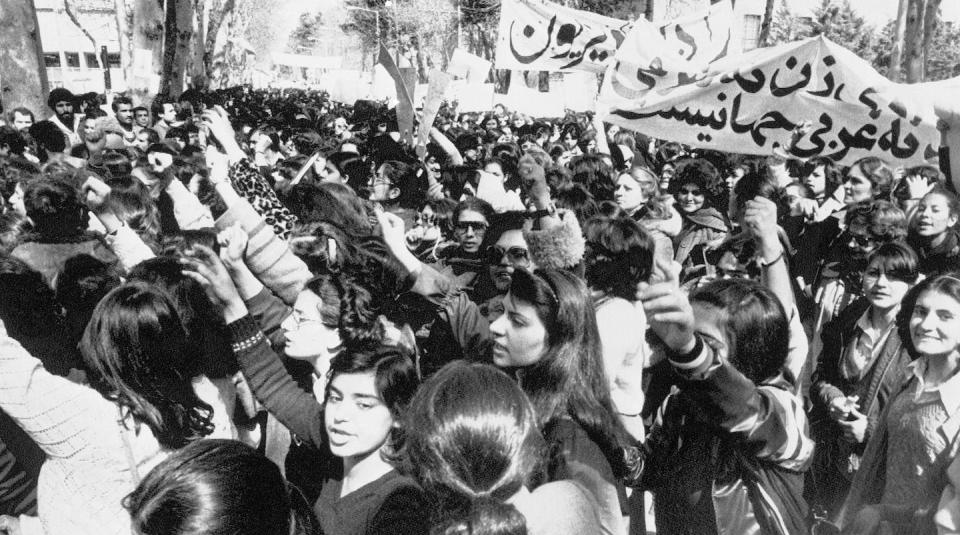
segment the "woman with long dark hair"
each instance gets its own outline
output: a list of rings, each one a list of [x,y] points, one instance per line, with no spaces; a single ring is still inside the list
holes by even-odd
[[[432,533],[468,532],[504,535],[511,534],[569,534],[596,533],[600,531],[595,504],[582,486],[572,481],[558,481],[541,485],[531,491],[531,480],[540,465],[545,446],[531,403],[516,382],[503,372],[485,364],[456,362],[446,366],[425,382],[414,397],[407,414],[404,459],[409,470],[424,488],[432,508]]]
[[[122,503],[130,515],[134,532],[144,535],[318,535],[322,533],[306,501],[297,489],[286,482],[277,466],[250,446],[231,440],[212,439],[193,443],[172,454],[147,474],[137,487]]]
[[[516,269],[512,275],[501,316],[488,326],[478,306],[461,292],[453,291],[440,300],[440,315],[465,355],[481,355],[499,367],[513,372],[533,404],[538,423],[548,443],[548,463],[537,483],[573,479],[583,484],[598,503],[603,533],[619,533],[623,528],[625,494],[618,479],[627,472],[622,449],[630,441],[614,410],[603,365],[602,349],[592,300],[583,280],[570,272],[554,269]],[[393,253],[418,277],[413,290],[434,299],[429,288],[436,272],[421,264],[407,251],[403,241],[401,221],[389,214],[379,213],[385,240]]]
[[[187,344],[186,335],[172,302],[160,292],[142,283],[129,283],[112,290],[97,306],[79,345],[91,387],[83,386],[49,373],[13,339],[4,336],[0,341],[0,406],[47,452],[48,460],[41,469],[39,519],[46,533],[130,534],[129,517],[122,512],[121,499],[134,488],[142,475],[173,451],[213,432],[212,411],[192,390],[190,372],[198,355]]]

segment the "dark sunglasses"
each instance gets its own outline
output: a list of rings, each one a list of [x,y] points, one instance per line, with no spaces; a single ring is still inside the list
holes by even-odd
[[[854,234],[850,234],[851,240],[861,247],[866,247],[876,244],[875,239],[868,235]]]
[[[528,265],[530,261],[528,250],[522,247],[516,246],[504,249],[498,246],[489,246],[486,251],[486,262],[490,265],[500,265],[503,258],[506,257],[509,264],[514,266],[518,266],[522,267]]]
[[[483,222],[477,221],[465,221],[461,222],[458,222],[455,227],[457,231],[464,232],[471,230],[475,233],[486,231],[488,227],[488,224]]]

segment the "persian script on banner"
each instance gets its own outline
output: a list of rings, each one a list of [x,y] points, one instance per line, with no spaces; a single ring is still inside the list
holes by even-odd
[[[597,108],[607,121],[648,135],[700,147],[747,154],[771,154],[774,149],[789,147],[792,155],[802,158],[824,156],[847,164],[871,154],[898,165],[920,163],[935,155],[940,140],[932,105],[919,103],[925,84],[908,86],[891,83],[855,54],[821,36],[719,59],[706,64],[686,61],[664,47],[648,41],[638,47],[629,36],[617,55],[617,63],[608,69]],[[812,128],[790,148],[793,130],[803,121],[812,121]]]
[[[631,27],[630,22],[603,16],[593,13],[569,8],[543,0],[502,0],[496,55],[496,69],[557,71],[582,70],[598,73],[603,73]]]

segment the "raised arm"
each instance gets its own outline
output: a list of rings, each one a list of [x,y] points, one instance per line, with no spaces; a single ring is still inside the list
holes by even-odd
[[[212,250],[202,246],[196,246],[188,252],[188,256],[184,260],[184,274],[198,281],[222,311],[231,333],[233,351],[255,396],[278,420],[299,437],[317,447],[323,444],[323,420],[322,409],[312,395],[299,388],[271,347],[256,321],[250,316],[242,299],[225,268]]]

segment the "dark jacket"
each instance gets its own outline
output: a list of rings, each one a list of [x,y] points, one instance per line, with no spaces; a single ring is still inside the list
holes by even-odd
[[[844,499],[867,442],[876,430],[883,411],[891,397],[905,381],[908,373],[906,367],[910,360],[908,353],[904,350],[896,328],[892,329],[885,341],[880,354],[859,379],[845,377],[842,371],[844,357],[857,332],[857,323],[870,304],[864,299],[860,299],[843,310],[841,314],[825,325],[822,331],[823,349],[819,357],[810,392],[812,406],[810,419],[817,446],[812,474],[814,490],[831,516],[836,512]],[[844,439],[842,429],[829,415],[829,407],[834,398],[859,395],[860,411],[867,416],[868,422],[864,442],[860,444],[851,444]]]
[[[916,236],[912,234],[908,237],[908,242],[918,254],[920,271],[927,276],[933,276],[953,272],[960,268],[960,235],[956,229],[948,229],[944,240],[939,245],[934,247],[926,245]]]
[[[760,532],[766,534],[798,535],[807,533],[807,507],[802,495],[804,472],[812,455],[813,443],[807,436],[807,425],[801,402],[784,379],[777,377],[757,386],[727,362],[719,360],[708,346],[699,343],[701,356],[690,360],[696,363],[694,368],[676,369],[682,376],[679,385],[662,405],[646,444],[645,466],[639,485],[654,494],[657,532],[664,534],[708,534]]]

